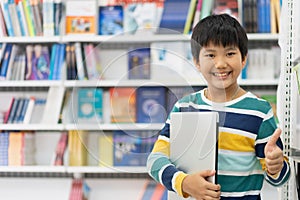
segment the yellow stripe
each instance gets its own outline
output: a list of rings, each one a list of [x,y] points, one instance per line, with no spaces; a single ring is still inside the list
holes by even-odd
[[[159,139],[155,142],[152,152],[156,153],[154,152],[159,152],[164,154],[169,157],[170,155],[170,146],[169,142],[168,142],[164,140]]]
[[[181,172],[176,176],[175,183],[175,190],[176,190],[178,195],[186,197],[188,196],[184,195],[183,196],[182,185],[183,179],[189,174],[186,174],[182,172]]]
[[[255,152],[254,146],[255,144],[255,140],[245,136],[241,135],[233,134],[226,132],[220,132],[219,137],[219,149],[235,151],[242,152]]]

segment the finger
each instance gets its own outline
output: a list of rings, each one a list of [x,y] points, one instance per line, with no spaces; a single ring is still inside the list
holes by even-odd
[[[215,175],[215,170],[205,170],[200,172],[199,171],[199,175],[205,178],[208,177]]]
[[[269,140],[267,144],[268,145],[275,146],[277,141],[280,137],[281,133],[282,132],[280,128],[277,128],[274,132],[270,139]]]

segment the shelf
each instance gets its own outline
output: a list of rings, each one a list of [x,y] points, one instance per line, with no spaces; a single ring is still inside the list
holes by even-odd
[[[48,131],[62,131],[64,130],[64,126],[61,124],[0,124],[0,130],[15,131],[15,130],[30,131],[41,131],[39,130]]]
[[[146,32],[142,33],[143,32],[133,35],[115,35],[111,36],[97,35],[75,35],[55,36],[45,37],[41,36],[29,37],[4,37],[0,38],[0,43],[57,43],[78,42],[90,42],[113,43],[142,43],[157,42],[180,41],[184,41],[189,42],[191,35],[175,34],[155,34]],[[249,33],[247,35],[249,40],[274,41],[278,40],[278,34],[262,33]]]
[[[30,80],[26,81],[0,81],[0,87],[35,87],[49,87],[56,86],[54,87],[63,86],[63,81],[59,81],[37,80],[28,81]]]
[[[80,173],[78,174],[83,173],[147,173],[147,170],[145,166],[137,167],[125,167],[117,166],[107,167],[89,166],[77,166],[75,167],[68,167],[66,168],[68,173],[75,173],[73,174]]]
[[[1,37],[0,40],[1,43],[57,43],[61,42],[61,36],[56,36],[46,37],[40,36],[37,36],[33,37]]]
[[[66,167],[62,166],[0,166],[0,172],[15,172],[32,173],[65,173],[67,172]]]
[[[98,123],[100,124],[69,124],[65,125],[65,129],[68,130],[93,130],[97,131],[102,130],[106,131],[113,130],[156,130],[161,130],[163,126],[163,123],[154,123],[152,124],[142,123],[122,124],[123,123],[117,124],[104,124]]]

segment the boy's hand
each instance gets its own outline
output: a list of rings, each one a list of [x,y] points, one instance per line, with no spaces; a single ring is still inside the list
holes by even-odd
[[[274,175],[280,172],[283,166],[284,157],[283,154],[282,150],[276,145],[276,143],[279,138],[281,134],[281,129],[277,128],[274,132],[270,139],[266,145],[264,151],[265,155],[265,159],[267,170],[267,171],[270,175]]]
[[[220,199],[220,185],[217,185],[207,181],[207,178],[214,175],[216,171],[209,170],[205,170],[207,171],[202,171],[198,173],[192,174],[185,177],[182,183],[182,189],[184,194],[187,194],[198,200],[203,200],[208,199],[215,200]]]

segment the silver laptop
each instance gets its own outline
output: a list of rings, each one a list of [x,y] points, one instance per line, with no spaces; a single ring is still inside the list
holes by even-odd
[[[176,165],[176,167],[188,173],[195,173],[204,170],[211,169],[211,170],[215,169],[217,171],[217,156],[218,147],[217,143],[218,133],[218,123],[219,117],[217,112],[179,112],[177,113],[171,113],[170,118],[171,122],[170,129],[170,158],[172,162]],[[179,200],[188,199],[179,197],[176,193],[172,192],[168,192],[168,200]],[[210,177],[209,181],[216,183],[217,176],[213,176],[215,177]],[[192,198],[188,198],[189,200],[194,199]]]

